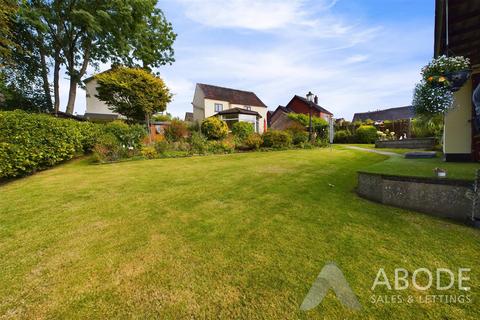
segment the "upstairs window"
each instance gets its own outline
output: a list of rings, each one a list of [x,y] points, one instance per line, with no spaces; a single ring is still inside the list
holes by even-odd
[[[220,104],[216,103],[214,107],[215,108],[215,112],[219,112],[223,111],[223,104]]]

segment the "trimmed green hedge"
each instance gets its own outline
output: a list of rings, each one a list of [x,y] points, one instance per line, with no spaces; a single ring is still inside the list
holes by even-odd
[[[81,154],[92,149],[100,131],[97,125],[87,122],[79,122],[72,120],[60,119],[44,114],[31,114],[17,110],[0,112],[0,178],[8,178],[26,175],[52,166],[63,161],[71,159],[77,154]]]
[[[63,161],[71,159],[76,155],[92,149],[99,132],[97,125],[87,122],[79,122],[72,120],[60,119],[44,114],[31,114],[20,110],[0,112],[0,178],[8,178],[26,175],[52,166]]]
[[[356,135],[359,143],[369,144],[374,143],[377,139],[377,130],[374,126],[368,125],[361,125],[356,131]]]

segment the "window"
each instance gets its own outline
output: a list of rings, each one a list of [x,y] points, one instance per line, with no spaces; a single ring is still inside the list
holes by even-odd
[[[219,112],[223,111],[223,104],[220,104],[216,103],[215,106],[215,112]]]
[[[247,110],[251,110],[251,106],[245,106],[246,111]]]

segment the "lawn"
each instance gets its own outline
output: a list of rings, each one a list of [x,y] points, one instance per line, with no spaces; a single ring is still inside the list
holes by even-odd
[[[439,153],[437,158],[429,159],[406,159],[403,157],[391,157],[385,161],[377,162],[362,169],[360,171],[382,174],[415,177],[426,177],[435,178],[434,168],[438,168],[447,169],[447,179],[474,180],[476,175],[476,171],[480,169],[480,163],[452,163],[443,161],[441,154]],[[403,154],[413,151],[417,151],[419,150],[401,149],[376,149],[379,151],[385,151]],[[370,149],[375,149],[373,145],[352,145],[355,146]],[[337,148],[344,148],[340,144]]]
[[[79,160],[0,186],[0,318],[52,318],[103,319],[107,318],[218,319],[479,319],[479,306],[480,278],[477,267],[480,260],[480,231],[461,225],[417,213],[372,203],[355,195],[356,171],[385,160],[385,156],[358,151],[335,148],[319,150],[299,150],[129,162],[106,165],[92,165],[86,160]],[[412,288],[399,292],[371,288],[379,268],[385,268],[391,282],[394,268],[404,268],[410,271],[423,267],[433,270],[437,268],[472,268],[470,286],[471,303],[422,303],[417,300],[411,303],[372,303],[371,295],[391,295],[458,294],[458,290],[419,292]],[[343,307],[331,291],[317,308],[305,313],[299,307],[323,266],[333,260],[342,270],[364,309],[355,313]]]
[[[416,152],[421,151],[423,150],[416,149],[412,149],[392,148],[376,148],[374,144],[349,144],[347,145],[368,149],[395,153],[403,155],[409,152]],[[340,146],[342,145],[337,145]]]

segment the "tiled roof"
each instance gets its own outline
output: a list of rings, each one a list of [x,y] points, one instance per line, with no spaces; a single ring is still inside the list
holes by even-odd
[[[374,111],[373,112],[357,113],[354,115],[353,122],[358,121],[364,121],[368,120],[379,121],[384,121],[388,120],[390,121],[410,119],[414,118],[415,114],[412,106],[407,106],[405,107],[391,108],[389,109]]]
[[[306,98],[296,95],[295,94],[294,100],[295,98],[299,99],[313,108],[320,112],[334,116],[333,115],[333,113],[332,113],[326,109],[317,104],[316,104],[313,102],[308,101]]]
[[[222,87],[204,84],[197,84],[202,90],[206,98],[216,100],[227,101],[233,104],[262,107],[267,107],[257,96],[255,93],[251,92]]]

